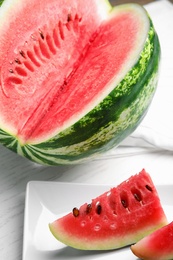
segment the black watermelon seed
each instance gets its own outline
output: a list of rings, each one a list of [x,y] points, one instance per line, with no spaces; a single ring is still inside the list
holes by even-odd
[[[67,16],[67,22],[73,21],[72,20],[72,15],[69,13]]]
[[[151,187],[148,185],[144,186],[150,191],[152,192],[153,191]]]
[[[86,209],[86,213],[89,214],[92,210],[92,205],[90,204],[88,204]]]
[[[136,193],[134,193],[134,198],[138,201],[140,202],[142,200],[140,195]]]
[[[39,33],[42,39],[44,40],[44,36],[42,31],[40,30],[39,29]]]
[[[75,207],[75,209],[74,207],[72,213],[73,211],[73,214],[74,217],[78,217],[79,215],[79,209]]]
[[[98,204],[96,208],[96,212],[99,216],[101,214],[102,210],[102,208],[100,204]]]
[[[20,53],[20,55],[24,58],[26,58],[25,54],[22,50],[18,52]]]
[[[124,208],[127,208],[128,206],[127,201],[122,199],[121,202]]]
[[[17,64],[21,64],[20,60],[16,58],[15,61]]]

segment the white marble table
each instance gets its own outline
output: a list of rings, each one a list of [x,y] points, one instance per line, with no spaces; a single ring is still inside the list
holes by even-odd
[[[39,166],[13,153],[0,145],[0,260],[22,260],[23,232],[24,215],[25,199],[26,184],[32,180],[65,182],[76,183],[103,184],[117,184],[124,179],[144,168],[150,173],[155,184],[173,184],[173,152],[160,149],[154,149],[144,148],[138,149],[132,153],[128,152],[123,155],[103,158],[102,160],[97,160],[84,165],[51,167]],[[157,25],[157,22],[159,18],[159,13],[152,13]]]

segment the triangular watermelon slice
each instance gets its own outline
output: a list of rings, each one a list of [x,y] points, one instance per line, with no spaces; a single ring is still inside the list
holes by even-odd
[[[159,199],[158,194],[151,178],[145,170],[143,170],[138,174],[134,175],[127,180],[94,199],[88,204],[86,203],[79,208],[74,208],[72,212],[61,218],[55,221],[49,225],[51,231],[55,238],[67,245],[78,249],[91,250],[106,250],[120,248],[134,243],[153,231],[163,226],[168,223]]]
[[[145,260],[169,260],[173,259],[173,222],[172,222],[167,225],[157,230],[151,234],[150,234],[139,241],[134,245],[131,246],[131,249],[134,254],[140,258]]]

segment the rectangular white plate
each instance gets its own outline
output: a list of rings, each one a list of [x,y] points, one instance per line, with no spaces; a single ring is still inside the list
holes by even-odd
[[[55,239],[49,230],[48,224],[63,215],[71,211],[74,207],[78,207],[85,202],[91,202],[91,199],[110,189],[111,186],[98,185],[78,184],[51,182],[45,182],[33,181],[28,183],[26,193],[25,215],[24,224],[23,254],[23,260],[63,260],[76,259],[95,260],[104,259],[111,260],[115,259],[122,260],[135,260],[136,258],[132,253],[129,247],[124,248],[112,251],[83,251],[74,249],[66,246]],[[173,185],[164,185],[162,186],[157,186],[161,202],[164,208],[169,221],[173,220]]]

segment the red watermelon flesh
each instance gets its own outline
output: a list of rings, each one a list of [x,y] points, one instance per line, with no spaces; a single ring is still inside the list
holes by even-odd
[[[74,103],[70,96],[71,91],[70,86],[66,87],[67,83],[76,70],[84,56],[93,37],[95,37],[96,31],[107,12],[105,1],[99,1],[87,0],[87,5],[79,1],[53,0],[41,0],[37,1],[33,0],[27,1],[9,0],[4,3],[3,10],[0,16],[6,15],[6,19],[0,19],[3,20],[0,26],[0,52],[2,57],[0,61],[1,75],[0,102],[1,117],[0,122],[2,126],[13,134],[17,136],[21,143],[25,143],[33,136],[34,138],[46,135],[46,137],[53,133],[58,126],[62,127],[62,122],[72,116]],[[58,119],[63,113],[65,117],[61,123],[62,118]],[[70,108],[68,113],[63,112],[66,108]],[[68,99],[72,100],[67,107]],[[49,111],[48,117],[44,118],[48,111]],[[38,128],[37,133],[33,133],[36,128]],[[53,105],[57,102],[57,108]],[[50,116],[51,113],[51,119],[47,121]],[[64,102],[64,95],[66,101]]]
[[[155,260],[168,260],[173,259],[173,222],[172,222],[167,225],[157,230],[151,234],[145,237],[132,246],[131,247],[132,252],[138,257],[142,259]]]
[[[108,16],[107,11],[103,12],[105,5],[97,1],[87,0],[87,6],[80,4],[80,1],[69,1],[67,6],[65,0],[57,1],[49,1],[47,0],[27,2],[15,0],[20,8],[14,8],[15,12],[13,15],[13,7],[5,14],[9,16],[9,25],[5,19],[5,29],[8,25],[10,30],[3,30],[3,24],[0,25],[1,36],[0,39],[0,48],[3,52],[0,63],[1,71],[0,105],[1,115],[0,122],[1,126],[13,135],[17,137],[21,144],[30,143],[38,143],[52,137],[56,134],[74,123],[98,104],[115,87],[115,82],[119,82],[127,72],[135,63],[133,56],[137,57],[137,52],[140,54],[146,36],[148,20],[141,19],[141,10],[137,8],[135,11],[129,7],[125,9],[114,11]],[[19,22],[22,18],[21,11],[25,16],[25,24]],[[44,7],[39,13],[39,2]],[[39,15],[34,15],[33,10],[38,11]],[[122,69],[125,63],[125,71]]]
[[[168,223],[163,210],[155,187],[150,177],[144,169],[140,173],[133,176],[116,187],[92,200],[92,202],[88,204],[86,203],[79,208],[74,208],[72,212],[48,225],[55,238],[67,245],[78,249],[91,250],[106,250],[120,248],[132,244],[136,242],[146,235]]]

